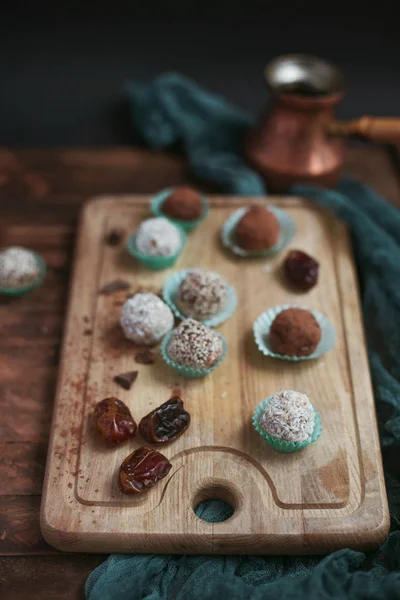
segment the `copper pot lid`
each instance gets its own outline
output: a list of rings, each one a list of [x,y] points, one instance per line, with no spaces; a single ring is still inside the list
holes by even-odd
[[[311,97],[332,96],[343,95],[345,88],[345,80],[341,71],[335,66],[329,62],[312,55],[302,54],[291,54],[277,57],[268,63],[264,71],[264,76],[269,88],[276,93],[283,94],[292,94]]]

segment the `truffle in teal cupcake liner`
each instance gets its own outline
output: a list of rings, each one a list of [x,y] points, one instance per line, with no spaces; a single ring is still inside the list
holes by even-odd
[[[188,318],[188,316],[183,314],[176,305],[176,297],[181,283],[189,273],[196,269],[184,269],[174,273],[165,281],[162,292],[164,300],[179,319],[183,320]],[[216,314],[206,319],[195,319],[208,327],[216,327],[228,319],[235,312],[238,303],[236,291],[227,281],[226,284],[226,300],[222,309]]]
[[[333,326],[325,315],[315,310],[310,310],[304,307],[288,305],[282,305],[270,309],[259,316],[254,323],[253,327],[254,339],[259,350],[266,356],[294,362],[299,361],[316,359],[331,350],[335,344],[335,331]],[[269,335],[271,326],[277,315],[284,310],[291,308],[300,308],[304,310],[308,310],[313,315],[321,329],[321,338],[317,347],[313,353],[308,356],[289,356],[276,353],[270,344]]]
[[[181,243],[177,252],[169,256],[152,256],[141,252],[137,249],[136,242],[136,233],[129,237],[127,244],[127,248],[129,253],[146,267],[152,270],[161,270],[166,269],[174,265],[182,252],[185,246],[187,238],[186,234],[182,229],[178,227],[179,232],[181,239]]]
[[[45,261],[37,252],[31,251],[35,258],[38,266],[38,274],[36,278],[31,282],[27,284],[20,286],[8,286],[0,285],[0,294],[5,295],[18,297],[23,295],[33,290],[39,286],[43,281],[46,275],[47,270],[47,266]]]
[[[220,356],[216,362],[212,366],[203,369],[186,366],[178,363],[170,358],[168,354],[168,346],[176,330],[176,329],[171,332],[163,339],[161,347],[161,355],[165,363],[171,367],[180,375],[186,378],[196,379],[204,377],[214,371],[223,361],[227,353],[228,345],[224,336],[215,331],[214,333],[218,336],[222,343],[222,351]]]
[[[317,441],[322,432],[322,422],[319,414],[314,405],[312,405],[314,410],[314,429],[309,439],[301,442],[295,442],[282,440],[269,434],[260,427],[260,420],[263,416],[267,406],[273,396],[269,396],[257,406],[253,415],[252,423],[257,432],[275,449],[281,452],[288,453],[296,452]]]
[[[206,197],[202,193],[201,198],[203,208],[202,215],[196,219],[188,220],[173,218],[163,213],[162,206],[165,201],[173,191],[173,188],[169,188],[162,191],[155,196],[153,198],[151,202],[151,208],[154,215],[158,217],[162,216],[166,218],[183,229],[188,232],[191,231],[200,225],[207,217],[209,213],[209,203]]]
[[[276,217],[279,223],[280,230],[278,243],[274,246],[265,250],[259,251],[248,251],[238,246],[235,240],[235,236],[236,228],[240,220],[248,210],[248,208],[242,208],[236,211],[228,217],[221,229],[221,241],[223,245],[237,255],[243,257],[264,257],[275,254],[279,252],[290,243],[295,234],[296,228],[295,224],[291,217],[284,211],[271,205],[267,207]]]

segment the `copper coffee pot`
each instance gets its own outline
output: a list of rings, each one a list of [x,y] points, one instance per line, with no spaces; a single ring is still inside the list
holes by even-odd
[[[334,187],[340,176],[345,158],[345,146],[343,138],[350,135],[360,136],[376,142],[400,142],[400,119],[363,117],[352,121],[334,121],[333,110],[343,97],[345,92],[345,84],[343,75],[336,67],[325,61],[309,55],[287,55],[275,59],[266,66],[265,77],[271,96],[271,100],[258,123],[250,133],[246,142],[245,151],[250,164],[265,177],[269,189],[276,191],[284,191],[294,183],[307,183],[324,187]]]

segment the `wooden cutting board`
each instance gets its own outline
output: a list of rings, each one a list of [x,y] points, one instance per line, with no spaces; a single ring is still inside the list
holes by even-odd
[[[133,552],[225,554],[290,554],[325,552],[343,547],[366,548],[378,545],[387,535],[389,518],[355,270],[347,228],[329,213],[297,198],[268,198],[289,213],[297,224],[297,234],[290,247],[306,250],[320,259],[321,269],[319,285],[305,295],[287,291],[279,273],[284,253],[270,259],[240,259],[220,249],[219,228],[230,213],[244,203],[243,199],[213,198],[210,218],[189,236],[188,244],[174,269],[198,266],[210,268],[226,276],[238,291],[239,305],[234,315],[219,328],[229,342],[228,356],[217,370],[203,380],[183,380],[163,363],[157,349],[155,365],[136,364],[134,345],[123,338],[117,322],[127,291],[106,295],[98,293],[107,283],[118,278],[131,282],[131,292],[141,288],[157,291],[172,271],[152,272],[140,267],[121,246],[112,248],[104,243],[105,235],[117,226],[131,232],[149,215],[148,197],[112,197],[90,201],[83,212],[77,249],[48,457],[41,516],[42,533],[48,542],[61,550],[93,552]],[[174,464],[170,474],[147,494],[129,497],[119,493],[116,474],[123,459],[143,443],[139,437],[117,448],[107,449],[92,431],[90,417],[95,403],[108,396],[118,396],[129,406],[136,421],[179,391],[192,418],[190,429],[175,442],[160,449]],[[251,330],[254,319],[268,307],[287,302],[323,311],[335,326],[337,337],[336,348],[320,359],[295,364],[263,357],[255,346]],[[286,387],[306,392],[320,413],[325,428],[318,442],[295,454],[280,454],[268,446],[252,428],[251,417],[255,406],[265,397]],[[235,508],[233,516],[222,523],[208,523],[197,518],[192,509],[204,498],[225,499]],[[140,374],[130,391],[125,391],[113,382],[114,375],[136,369]]]

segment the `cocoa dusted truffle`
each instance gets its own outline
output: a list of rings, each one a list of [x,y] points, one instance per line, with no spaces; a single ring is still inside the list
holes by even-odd
[[[211,367],[217,363],[222,354],[223,348],[222,342],[219,336],[212,330],[200,323],[192,319],[187,319],[181,323],[175,331],[167,347],[167,354],[169,358],[178,364],[184,366],[197,369],[206,369]]]
[[[188,187],[182,186],[175,188],[162,204],[162,210],[164,214],[172,218],[184,220],[192,220],[200,218],[203,212],[203,206],[200,194],[195,189]]]
[[[298,308],[289,308],[279,313],[272,323],[269,334],[270,343],[276,353],[290,357],[297,356],[309,356],[316,350],[321,338],[321,328],[312,313],[307,310]]]
[[[182,280],[177,293],[175,301],[178,308],[184,316],[191,317],[195,319],[202,320],[209,318],[217,314],[224,306],[227,296],[227,283],[225,279],[218,274],[214,272],[201,269],[193,269],[187,273],[186,277]]]
[[[259,251],[266,250],[273,247],[278,243],[280,230],[279,222],[274,214],[264,206],[258,205],[253,205],[243,216],[238,223],[236,227],[235,234],[237,244],[246,251]]]

